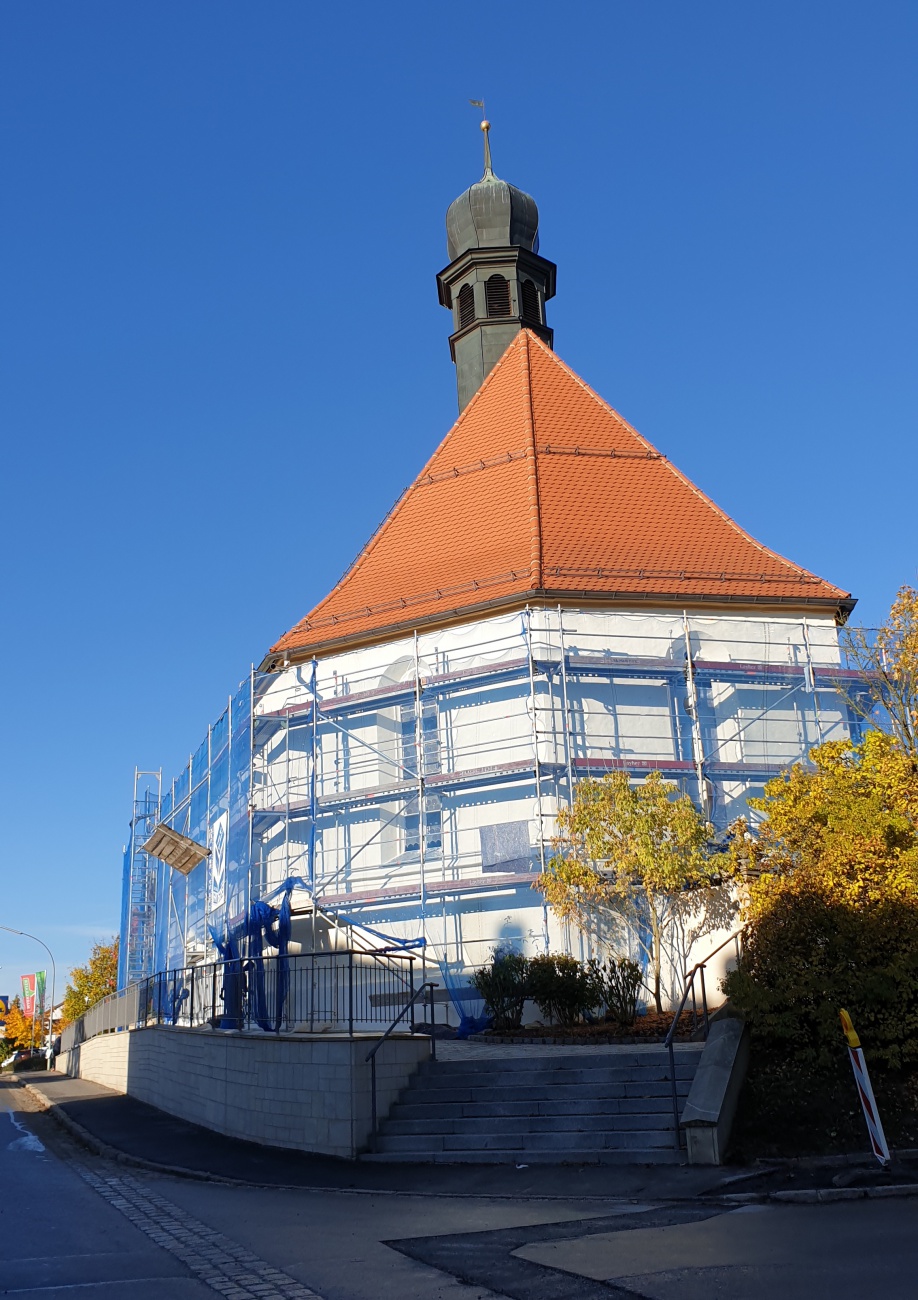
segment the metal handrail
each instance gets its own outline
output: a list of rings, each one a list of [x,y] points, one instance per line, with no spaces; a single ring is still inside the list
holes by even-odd
[[[695,992],[695,978],[700,972],[703,1027],[703,1040],[707,1040],[709,1029],[709,1016],[704,975],[706,965],[716,955],[731,943],[740,940],[746,928],[745,924],[726,939],[707,955],[705,959],[695,964],[684,976],[684,991],[670,1028],[662,1045],[668,1050],[676,1148],[681,1149],[682,1141],[675,1069],[674,1039],[680,1022],[681,1016],[690,993],[693,1001],[693,1030],[697,1025],[697,1002]]]
[[[426,989],[429,991],[430,1029],[431,1060],[436,1060],[436,1038],[434,1032],[434,1009],[433,992],[440,986],[438,982],[428,981],[421,984],[368,1053],[364,1060],[371,1064],[371,1145],[374,1144],[378,1126],[377,1113],[377,1091],[376,1056],[380,1048],[403,1018],[416,1004]],[[412,1033],[415,1026],[412,1022]]]
[[[291,985],[283,1000],[283,1015],[293,1019],[325,1020],[325,1013],[313,1006],[314,990],[307,995],[299,990],[298,981],[320,977],[322,993],[335,1020],[341,1019],[352,1036],[357,1020],[385,1026],[388,1013],[376,1009],[374,999],[378,988],[396,1004],[414,989],[412,974],[415,959],[411,954],[341,949],[286,956],[240,957],[162,971],[98,1001],[62,1032],[61,1050],[66,1052],[98,1035],[165,1023],[180,1027],[251,1030],[257,1018],[248,987],[253,974],[264,976],[270,989],[284,967]],[[239,976],[239,985],[232,1006],[227,1001],[227,976]],[[341,990],[346,996],[343,1008],[338,1000]]]

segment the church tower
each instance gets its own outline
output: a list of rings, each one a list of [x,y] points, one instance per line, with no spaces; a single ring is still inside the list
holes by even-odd
[[[486,120],[480,124],[484,137],[484,173],[482,179],[464,192],[449,207],[446,218],[449,265],[436,276],[440,303],[453,312],[453,331],[448,341],[456,369],[460,414],[521,329],[529,329],[551,348],[554,332],[546,325],[545,304],[555,294],[556,266],[539,255],[538,210],[534,198],[497,177],[492,168],[489,138],[490,123]]]

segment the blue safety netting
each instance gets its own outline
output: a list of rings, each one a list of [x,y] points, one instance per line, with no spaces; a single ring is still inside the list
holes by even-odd
[[[459,1025],[456,1032],[456,1038],[465,1039],[490,1027],[493,1018],[486,1014],[484,1000],[477,991],[469,982],[467,977],[458,976],[451,971],[449,963],[443,959],[438,965],[452,1005],[459,1019]]]
[[[293,876],[272,893],[271,897],[282,896],[280,906],[275,908],[267,899],[253,901],[245,918],[222,936],[216,928],[211,928],[211,936],[225,965],[223,991],[224,1013],[219,1027],[230,1029],[242,1027],[243,997],[247,991],[249,1016],[266,1032],[279,1032],[283,1023],[290,979],[288,950],[292,926],[291,897],[293,890],[304,882]],[[273,988],[269,980],[264,951],[267,946],[276,949],[277,955],[272,960]],[[244,959],[242,954],[244,946],[248,950]]]
[[[203,954],[208,946],[208,931],[215,928],[222,936],[248,916],[250,900],[250,820],[252,679],[244,680],[185,767],[162,791],[158,820],[201,844],[210,846],[218,834],[225,846],[223,875],[217,878],[212,859],[186,877],[157,861],[155,865],[155,932],[150,947],[152,971],[168,971],[184,966],[189,948]],[[122,947],[132,919],[122,917]]]

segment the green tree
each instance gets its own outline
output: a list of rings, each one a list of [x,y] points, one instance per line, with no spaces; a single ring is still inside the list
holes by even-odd
[[[93,947],[87,965],[74,968],[70,971],[70,980],[64,994],[62,1005],[64,1024],[79,1018],[92,1005],[116,990],[117,986],[118,952],[119,942],[116,936],[109,943],[97,942]]]
[[[724,923],[733,906],[718,887],[723,867],[723,854],[713,859],[707,849],[711,829],[687,795],[679,795],[677,786],[653,771],[644,783],[632,786],[628,772],[618,770],[599,780],[583,780],[577,787],[573,806],[558,813],[559,834],[555,842],[556,853],[535,883],[556,914],[589,933],[598,917],[626,922],[632,930],[652,972],[652,990],[657,1011],[662,1011],[662,977],[664,950],[670,930],[689,915],[700,918],[690,941]]]

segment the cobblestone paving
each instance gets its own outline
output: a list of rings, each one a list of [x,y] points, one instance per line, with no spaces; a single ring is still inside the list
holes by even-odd
[[[228,1300],[321,1300],[317,1293],[220,1233],[208,1227],[163,1197],[146,1188],[130,1175],[109,1176],[97,1174],[78,1161],[72,1166],[93,1189],[157,1245],[179,1259],[203,1282]]]

